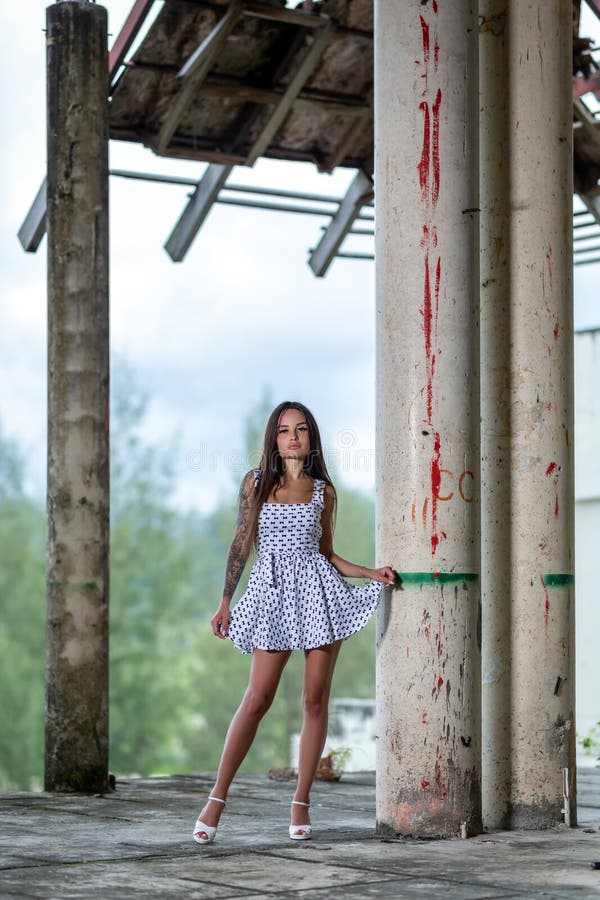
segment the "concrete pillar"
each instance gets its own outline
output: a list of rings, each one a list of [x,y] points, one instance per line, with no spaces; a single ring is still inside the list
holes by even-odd
[[[481,40],[486,65],[498,54],[496,78],[507,86],[504,98],[488,69],[481,106],[498,105],[498,128],[488,119],[485,180],[498,181],[483,192],[485,242],[487,253],[483,292],[483,361],[491,361],[484,392],[484,418],[487,555],[497,554],[495,562],[486,567],[487,612],[509,586],[511,612],[505,624],[497,618],[486,631],[486,730],[498,717],[500,763],[497,782],[485,788],[491,823],[543,829],[565,820],[575,823],[575,746],[573,645],[573,455],[572,198],[571,3],[566,0],[509,0],[504,4],[481,4],[485,12],[504,16],[504,23],[483,18]],[[496,31],[503,30],[506,56],[490,48]],[[493,748],[488,741],[486,773],[494,779]],[[510,770],[506,766],[505,728],[510,732]],[[511,537],[492,547],[504,523]],[[510,682],[510,713],[502,715]],[[491,148],[495,139],[504,146],[495,156]],[[504,481],[496,497],[495,480]]]
[[[393,565],[401,573],[402,589],[391,592],[379,611],[377,675],[377,816],[379,832],[424,836],[472,835],[481,830],[480,779],[479,512],[479,471],[477,173],[477,6],[467,0],[440,3],[417,0],[375,0],[375,86],[377,363],[377,532],[379,561]]]
[[[479,61],[480,83],[480,193],[481,225],[480,235],[481,396],[482,428],[481,432],[482,628],[482,801],[484,826],[492,828],[510,828],[511,736],[511,530],[508,526],[511,515],[511,394],[510,362],[511,328],[510,301],[510,193],[508,67],[508,0],[480,0],[480,44]]]
[[[47,214],[48,234],[48,397],[47,672],[45,782],[46,790],[96,792],[106,788],[108,776],[108,608],[109,472],[108,401],[109,383],[108,308],[108,109],[107,14],[103,7],[80,0],[52,4],[47,10],[48,148]]]

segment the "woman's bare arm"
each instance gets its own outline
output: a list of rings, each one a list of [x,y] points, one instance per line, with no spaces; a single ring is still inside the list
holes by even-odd
[[[354,578],[370,578],[389,585],[394,584],[395,578],[394,570],[388,566],[374,569],[348,561],[336,554],[333,547],[333,528],[334,492],[330,485],[325,486],[324,506],[321,520],[322,528],[322,535],[320,543],[320,552],[326,557],[342,576]]]
[[[225,581],[221,603],[218,610],[211,620],[212,630],[215,635],[222,638],[226,636],[229,619],[229,609],[231,601],[243,572],[250,553],[250,516],[254,492],[254,472],[250,471],[245,475],[240,487],[238,502],[238,509],[236,529],[229,551],[226,566]]]
[[[241,483],[238,500],[238,510],[235,534],[231,544],[227,559],[224,589],[222,599],[229,603],[237,587],[250,553],[249,528],[249,521],[254,489],[254,474],[251,470],[246,475]]]

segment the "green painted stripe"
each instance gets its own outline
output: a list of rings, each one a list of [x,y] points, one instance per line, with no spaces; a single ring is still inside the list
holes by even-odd
[[[557,587],[572,586],[574,583],[574,576],[570,574],[562,574],[546,574],[542,576],[544,583],[546,587]]]
[[[446,572],[411,572],[405,573],[396,572],[396,583],[410,585],[419,585],[437,583],[445,584],[449,583],[470,582],[477,581],[479,576],[474,573]]]

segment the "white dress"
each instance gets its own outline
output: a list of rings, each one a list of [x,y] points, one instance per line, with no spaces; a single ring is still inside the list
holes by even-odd
[[[315,478],[312,499],[305,503],[264,503],[259,516],[257,538],[257,557],[252,569],[246,591],[231,611],[228,636],[239,650],[250,654],[254,649],[277,650],[312,649],[351,636],[363,627],[376,609],[384,585],[372,580],[365,587],[348,584],[319,549],[325,482]],[[255,470],[255,482],[260,476],[260,470]]]

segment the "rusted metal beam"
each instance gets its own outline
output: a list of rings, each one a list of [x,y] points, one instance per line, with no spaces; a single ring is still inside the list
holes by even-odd
[[[338,252],[344,239],[352,227],[353,223],[358,216],[364,204],[373,199],[373,184],[372,179],[359,169],[336,214],[322,236],[317,246],[312,252],[309,258],[309,264],[314,274],[320,277],[325,275],[331,262]]]
[[[46,210],[47,202],[46,198],[47,182],[45,177],[18,233],[18,238],[22,246],[25,251],[35,253],[37,250],[46,230]]]
[[[180,90],[174,99],[159,134],[156,151],[160,156],[164,154],[178,126],[190,105],[200,85],[215,62],[218,54],[222,48],[231,32],[241,17],[243,12],[241,0],[233,0],[223,16],[205,39],[180,70],[177,77],[182,81]]]
[[[585,0],[586,4],[597,17],[600,18],[600,0]]]
[[[247,85],[231,83],[222,83],[210,81],[205,81],[200,87],[199,92],[202,96],[239,100],[240,102],[260,104],[277,104],[281,98],[282,94],[282,90],[268,89]]]
[[[586,247],[579,247],[574,249],[574,255],[577,256],[588,253],[600,251],[600,244],[596,244]]]
[[[243,154],[247,154],[247,147],[252,145],[255,133],[259,131],[264,120],[264,107],[254,104],[249,109],[247,104],[241,109],[239,114],[231,124],[223,140],[223,149],[232,151],[238,148],[244,148]],[[269,67],[269,74],[265,71],[263,77],[265,81],[269,77],[269,87],[273,88],[278,87],[282,84],[283,80],[290,77],[302,55],[306,43],[307,33],[305,29],[295,28],[288,39],[284,44],[282,53],[277,57]],[[281,100],[285,88],[283,88],[278,98],[273,105],[277,105]]]
[[[276,105],[280,102],[284,94],[284,88],[273,88],[267,89],[241,83],[216,81],[212,79],[203,83],[199,90],[200,94],[212,97],[220,97],[254,103]],[[354,116],[365,117],[371,110],[367,104],[345,99],[342,94],[335,97],[317,96],[313,97],[303,91],[293,102],[293,108],[313,111],[339,113]]]
[[[302,109],[307,111],[320,112],[328,112],[356,117],[362,120],[371,113],[371,109],[368,104],[360,103],[360,104],[349,102],[340,98],[340,100],[315,97],[303,94],[295,100],[293,105],[294,109]]]
[[[372,261],[375,259],[375,255],[372,253],[350,252],[339,252],[336,254],[336,258],[345,259],[351,259]]]
[[[315,29],[326,27],[328,23],[328,18],[308,12],[304,12],[287,8],[278,8],[259,2],[250,2],[245,4],[244,14],[269,21],[274,21]]]
[[[578,98],[574,98],[573,103],[573,110],[575,119],[584,127],[590,138],[600,146],[600,122],[595,118],[593,113],[588,108],[582,100]]]
[[[373,93],[373,88],[368,92],[367,103],[361,113],[356,115],[354,121],[348,126],[342,139],[334,150],[327,158],[325,167],[325,171],[332,172],[351,151],[355,146],[357,142],[364,132],[365,126],[365,120],[372,111]]]
[[[285,92],[285,86],[266,88],[225,76],[213,75],[205,80],[198,88],[198,93],[205,96],[238,100],[251,103],[277,105]],[[370,111],[372,107],[359,96],[304,88],[294,103],[294,108],[361,116]],[[124,63],[127,68],[144,70],[174,75],[179,71],[178,67],[164,64],[131,60]]]
[[[336,27],[334,20],[329,20],[321,32],[314,37],[313,42],[304,59],[295,73],[271,116],[249,152],[247,159],[247,165],[253,165],[257,158],[264,153],[272,139],[287,117],[302,88],[317,66],[327,46],[335,33]]]
[[[343,160],[356,144],[365,129],[365,122],[368,117],[368,111],[360,115],[355,116],[353,121],[348,127],[342,139],[332,153],[326,159],[324,170],[331,173]]]
[[[582,200],[591,214],[594,218],[596,222],[600,224],[600,191],[592,193],[590,192],[583,194],[579,194]]]
[[[572,90],[574,99],[584,96],[586,93],[590,92],[594,94],[598,100],[600,97],[600,72],[595,72],[588,78],[581,76],[576,77],[573,81],[573,86]]]
[[[204,174],[165,245],[165,249],[174,262],[182,261],[197,233],[208,214],[219,193],[231,171],[232,166],[213,164],[208,166]]]
[[[244,165],[246,156],[240,154],[228,153],[213,150],[212,145],[207,141],[200,140],[193,137],[179,136],[176,141],[173,141],[162,155],[166,158],[181,159],[193,161],[234,165]],[[113,127],[110,133],[111,139],[140,143],[157,154],[157,135],[138,129],[126,127]]]
[[[126,57],[144,22],[155,0],[136,0],[109,53],[109,77],[110,83]]]
[[[327,22],[327,17],[306,11],[283,8],[278,8],[259,2],[248,2],[243,14],[270,21],[316,29],[323,26]],[[372,30],[343,25],[338,25],[338,33],[367,41],[372,44],[373,40]],[[201,5],[203,9],[212,9],[221,15],[224,4],[211,2],[207,0],[177,0],[181,3],[185,2],[195,5]]]

